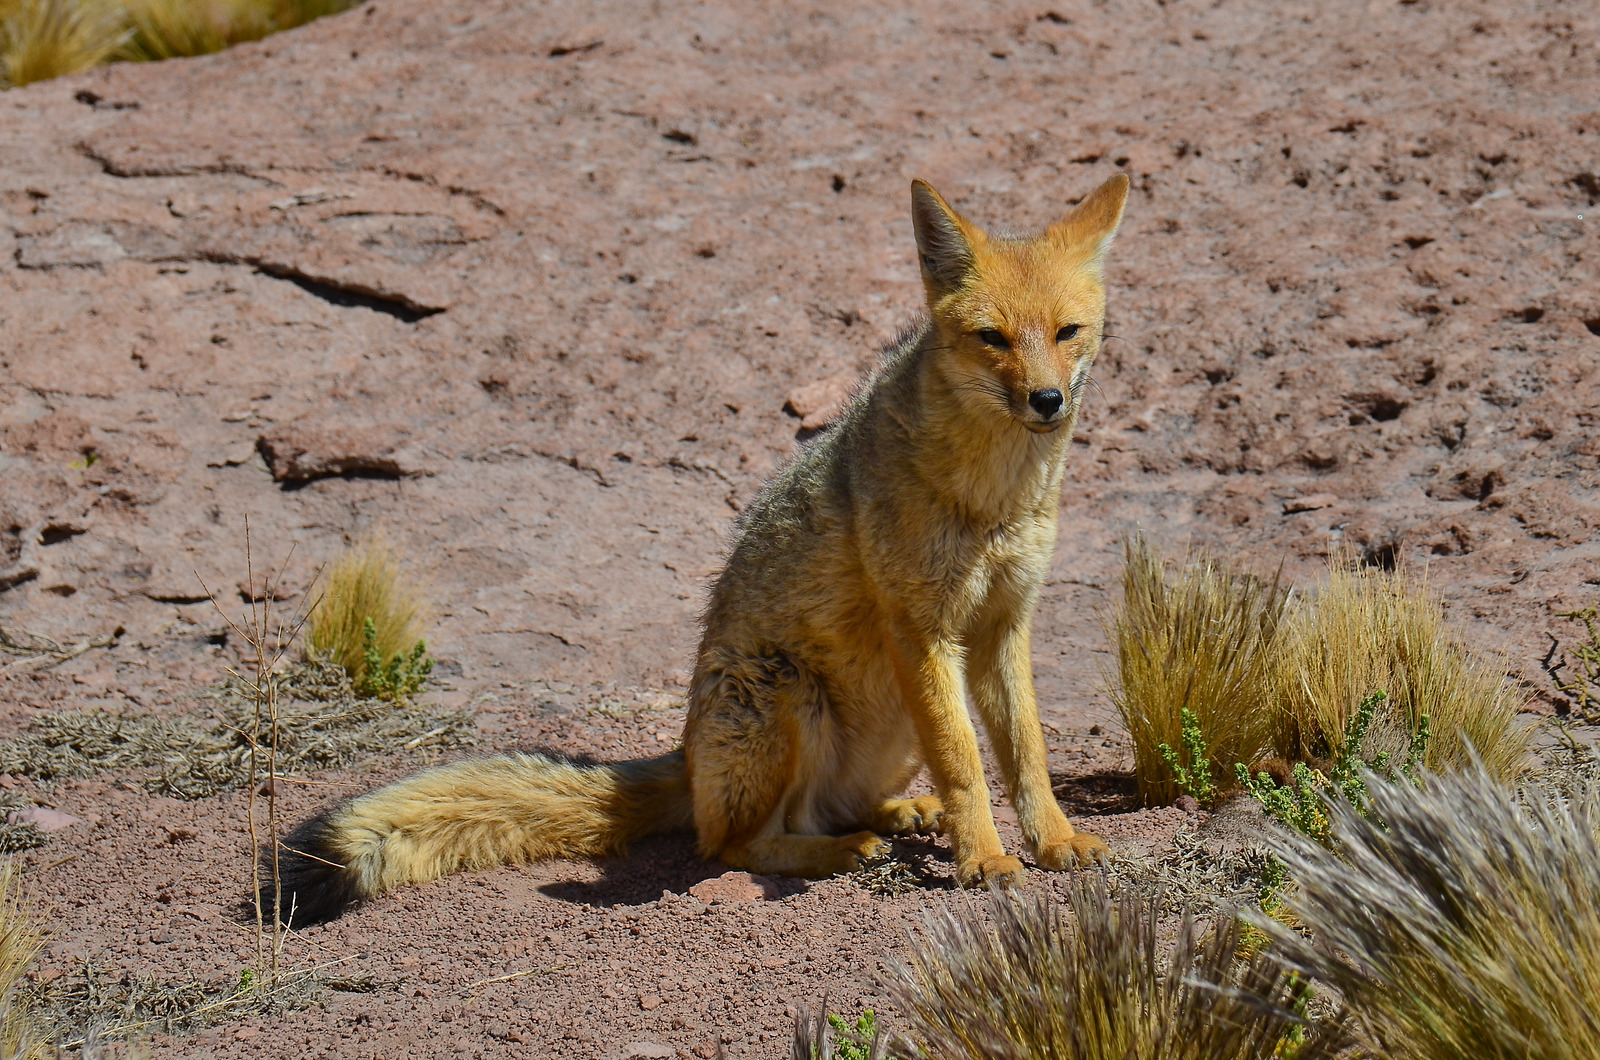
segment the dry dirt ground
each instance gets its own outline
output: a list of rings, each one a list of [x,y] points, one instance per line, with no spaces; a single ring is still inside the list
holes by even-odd
[[[246,516],[258,564],[289,553],[292,590],[352,536],[381,525],[430,572],[443,613],[430,642],[442,665],[432,703],[474,712],[480,748],[547,745],[608,755],[642,755],[674,740],[700,596],[739,508],[918,304],[906,186],[920,174],[981,222],[1036,227],[1117,170],[1135,184],[1109,271],[1112,323],[1063,498],[1061,541],[1035,635],[1039,696],[1063,796],[1121,851],[1159,847],[1189,818],[1129,805],[1121,741],[1099,684],[1105,644],[1095,616],[1113,593],[1120,536],[1140,525],[1163,545],[1199,542],[1306,581],[1340,540],[1377,562],[1421,561],[1471,636],[1508,646],[1535,688],[1554,613],[1600,595],[1600,7],[1583,0],[1232,0],[734,4],[371,0],[346,14],[214,57],[101,70],[0,95],[0,623],[72,643],[124,630],[117,641],[49,669],[0,675],[0,736],[67,706],[182,713],[245,649],[222,635],[195,573],[241,609]],[[289,963],[332,961],[348,981],[300,1010],[152,1037],[156,1056],[685,1056],[780,1057],[793,1006],[882,1004],[876,975],[940,889],[878,898],[855,882],[739,881],[671,837],[604,864],[552,864],[455,878],[379,900],[290,941]],[[0,777],[8,792],[81,819],[22,856],[52,932],[38,983],[69,983],[93,960],[105,978],[236,979],[251,944],[238,920],[249,850],[238,793],[186,802],[147,795],[136,770],[56,783]],[[351,771],[310,774],[284,797],[295,815],[441,755],[426,743]]]

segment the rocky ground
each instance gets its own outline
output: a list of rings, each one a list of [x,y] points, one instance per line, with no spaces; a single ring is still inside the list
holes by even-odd
[[[1040,702],[1065,802],[1119,849],[1159,852],[1191,817],[1131,804],[1121,737],[1099,685],[1105,645],[1095,613],[1110,602],[1121,536],[1139,526],[1167,547],[1195,542],[1308,583],[1341,543],[1377,562],[1422,564],[1472,638],[1507,647],[1536,694],[1557,613],[1600,596],[1600,9],[1577,0],[1102,2],[751,5],[369,1],[348,13],[210,58],[109,68],[0,95],[0,624],[85,650],[54,667],[0,655],[0,735],[24,733],[38,714],[81,706],[181,715],[249,649],[224,632],[202,582],[232,615],[247,605],[246,518],[256,568],[284,559],[294,607],[318,565],[363,531],[383,527],[429,574],[443,613],[429,642],[442,664],[431,707],[471,712],[479,748],[547,745],[607,755],[640,755],[674,740],[700,596],[738,509],[919,305],[906,186],[923,175],[981,223],[1041,226],[1114,171],[1135,183],[1109,272],[1112,322],[1063,499],[1061,542],[1034,636]],[[941,889],[881,897],[851,879],[812,884],[725,877],[675,837],[640,846],[626,859],[462,876],[380,900],[289,941],[286,965],[336,962],[308,1007],[152,1037],[156,1056],[685,1056],[780,1057],[795,1007],[883,1005],[875,977]],[[58,782],[0,776],[7,798],[78,819],[21,856],[52,933],[35,985],[136,981],[170,994],[185,980],[236,980],[252,949],[239,915],[250,849],[242,794],[175,800],[129,770]],[[452,751],[425,741],[349,770],[318,772],[282,795],[291,817]]]

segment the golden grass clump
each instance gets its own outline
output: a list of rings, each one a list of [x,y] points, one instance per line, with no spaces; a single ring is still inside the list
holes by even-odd
[[[16,86],[73,73],[116,60],[147,61],[206,54],[282,31],[349,8],[359,0],[0,0],[0,84]]]
[[[1401,570],[1359,569],[1345,556],[1336,556],[1314,600],[1302,604],[1291,618],[1276,671],[1273,698],[1280,713],[1279,755],[1292,760],[1328,757],[1340,745],[1350,719],[1363,699],[1377,690],[1388,693],[1363,743],[1363,758],[1385,752],[1402,757],[1425,715],[1433,733],[1422,764],[1434,772],[1464,768],[1475,752],[1492,775],[1506,781],[1524,769],[1531,730],[1515,720],[1525,700],[1508,679],[1507,668],[1498,657],[1467,648],[1450,628],[1442,604],[1423,578]]]
[[[1170,579],[1165,560],[1140,534],[1124,542],[1123,598],[1107,623],[1115,654],[1117,672],[1107,675],[1109,691],[1134,741],[1136,779],[1146,804],[1170,804],[1178,793],[1172,774],[1157,747],[1181,748],[1183,710],[1193,713],[1210,749],[1214,771],[1229,777],[1235,761],[1254,762],[1273,747],[1275,728],[1270,696],[1287,596],[1276,578],[1269,582],[1241,573],[1205,553],[1187,553]]]
[[[1284,832],[1272,840],[1297,888],[1288,900],[1305,931],[1292,931],[1256,916],[1257,926],[1273,936],[1277,953],[1338,990],[1364,1040],[1362,1054],[1380,1060],[1600,1060],[1600,790],[1591,779],[1576,795],[1535,785],[1520,796],[1475,764],[1453,775],[1429,775],[1420,791],[1408,781],[1370,780],[1368,811],[1340,799],[1328,802],[1338,850]]]
[[[0,866],[0,1058],[7,1060],[33,1060],[53,1054],[46,1048],[45,1036],[29,1011],[20,1002],[15,989],[40,948],[42,936],[33,923],[26,904],[18,891],[12,862],[8,858]]]
[[[1185,916],[1172,943],[1159,927],[1159,898],[1109,894],[1103,877],[1080,873],[1069,886],[1069,918],[1049,897],[996,895],[988,924],[973,910],[929,913],[922,940],[915,940],[909,965],[890,970],[888,985],[904,1024],[889,1052],[896,1058],[936,1057],[940,1060],[1264,1060],[1286,1056],[1309,1060],[1343,1055],[1340,1029],[1307,1024],[1302,1015],[1308,996],[1303,980],[1268,953],[1241,954],[1242,922],[1224,915],[1205,927]]]
[[[118,8],[108,0],[0,0],[0,86],[18,86],[75,73],[112,60],[127,41],[129,32]]]
[[[1171,565],[1140,536],[1126,541],[1122,598],[1106,623],[1117,665],[1106,683],[1133,740],[1137,784],[1147,805],[1169,803],[1179,794],[1178,769],[1187,772],[1184,787],[1205,802],[1213,790],[1205,764],[1217,787],[1232,786],[1236,763],[1253,766],[1266,757],[1318,764],[1339,754],[1362,700],[1384,693],[1358,750],[1362,760],[1403,760],[1426,716],[1431,732],[1421,764],[1434,772],[1463,768],[1476,756],[1494,776],[1509,780],[1524,769],[1532,730],[1515,719],[1526,698],[1517,691],[1500,656],[1468,648],[1450,627],[1442,603],[1423,579],[1404,570],[1359,569],[1347,556],[1335,555],[1326,580],[1313,597],[1293,599],[1276,579],[1268,583],[1198,551]]]
[[[373,654],[384,667],[396,660],[414,655],[433,616],[425,586],[406,568],[393,544],[380,532],[362,539],[331,562],[322,574],[321,598],[312,610],[308,624],[308,642],[311,653],[343,666],[358,691],[368,687],[381,675],[369,672]]]
[[[355,0],[132,0],[124,5],[133,34],[119,57],[138,62],[207,54],[286,30],[353,6]]]

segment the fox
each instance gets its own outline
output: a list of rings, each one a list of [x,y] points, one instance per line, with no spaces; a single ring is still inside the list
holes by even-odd
[[[634,761],[607,764],[528,752],[476,758],[427,768],[304,821],[286,838],[279,868],[281,915],[298,923],[329,919],[354,902],[460,871],[542,860],[617,854],[642,836],[693,829],[700,855],[755,874],[818,879],[848,873],[887,857],[893,836],[941,835],[953,850],[955,880],[962,886],[1016,887],[1027,871],[999,839],[969,701],[986,730],[1031,859],[1040,870],[1063,870],[1105,859],[1106,843],[1074,829],[1053,796],[1032,674],[1031,623],[1054,550],[1065,465],[1106,320],[1105,259],[1127,203],[1129,180],[1118,173],[1039,234],[991,233],[963,216],[923,179],[911,183],[912,220],[927,313],[900,335],[834,421],[799,449],[740,514],[724,564],[710,588],[688,691],[681,750]],[[925,768],[935,795],[903,794]]]

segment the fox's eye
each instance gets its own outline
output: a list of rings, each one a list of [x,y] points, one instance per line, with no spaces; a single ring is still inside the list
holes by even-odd
[[[1072,340],[1078,333],[1080,329],[1080,325],[1076,324],[1070,324],[1063,327],[1057,332],[1056,339],[1058,343]]]
[[[1009,348],[1009,344],[1004,335],[996,329],[983,329],[976,333],[978,338],[988,346],[1002,349]]]

